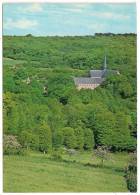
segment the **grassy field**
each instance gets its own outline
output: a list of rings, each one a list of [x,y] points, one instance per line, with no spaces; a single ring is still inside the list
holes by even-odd
[[[8,65],[11,66],[25,63],[27,61],[21,60],[16,60],[9,58],[3,58],[3,63],[4,65]]]
[[[4,156],[4,192],[126,192],[128,191],[124,177],[123,169],[126,165],[129,157],[128,154],[120,154],[120,153],[111,155],[111,160],[105,162],[104,167],[96,166],[100,164],[100,159],[95,158],[91,159],[91,153],[80,153],[74,156],[64,155],[62,161],[58,161],[52,160],[46,155],[38,153],[31,153],[27,156]]]

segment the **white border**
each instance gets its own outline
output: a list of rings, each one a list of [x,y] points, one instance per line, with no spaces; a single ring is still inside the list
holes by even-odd
[[[140,171],[139,167],[140,157],[140,142],[139,144],[140,138],[140,132],[139,134],[140,126],[140,98],[139,100],[140,96],[140,75],[139,77],[140,73],[140,65],[139,67],[140,63],[140,25],[139,21],[140,15],[140,1],[137,1],[137,169],[138,167],[137,173],[138,182],[137,180],[138,191],[139,195],[140,193]]]
[[[2,5],[0,2],[0,110],[1,108],[0,117],[0,178],[1,176],[0,181],[1,181],[0,184],[1,182],[0,187],[0,193],[1,193],[3,189],[3,184],[2,186],[3,182],[2,183],[3,179],[3,159],[2,161],[3,157],[2,142],[3,138],[2,140],[3,134],[2,125],[3,121],[2,116],[2,91],[3,93],[2,88],[2,74],[3,76],[2,72],[3,74],[2,63]]]
[[[37,2],[38,3],[42,3],[40,2],[47,3],[134,3],[139,1],[137,0],[2,0],[2,3],[25,3],[23,2],[27,3],[31,3],[29,2],[33,3]]]
[[[137,122],[138,126],[137,129],[139,130],[140,128],[140,99],[139,101],[140,93],[140,84],[139,86],[140,80],[140,66],[139,68],[140,62],[140,24],[139,20],[140,16],[140,0],[86,0],[88,1],[84,0],[1,0],[0,5],[0,110],[1,108],[0,117],[1,121],[0,126],[0,194],[11,194],[11,193],[3,193],[3,164],[2,145],[2,100],[2,75],[3,71],[2,66],[2,4],[5,3],[35,3],[33,2],[40,3],[85,3],[136,3],[137,5],[137,98]],[[128,194],[126,195],[140,194],[140,171],[138,166],[138,188],[137,193],[90,193],[99,195],[102,194],[106,195],[110,194],[111,195],[116,194],[114,195]],[[138,145],[137,147],[138,151],[137,154],[138,158],[138,162],[140,162],[139,160],[140,158],[140,145],[138,141]],[[140,137],[139,132],[138,130],[138,135],[137,140],[140,140]],[[65,194],[78,194],[76,193],[62,193]],[[59,194],[57,193],[49,193],[50,194]],[[38,195],[43,193],[36,193]],[[90,194],[88,193],[81,193],[84,194]],[[19,193],[22,194],[27,194],[25,193]],[[33,193],[27,193],[30,194],[35,194]],[[17,193],[13,193],[12,194],[16,194]],[[44,193],[44,194],[48,194],[48,193]]]

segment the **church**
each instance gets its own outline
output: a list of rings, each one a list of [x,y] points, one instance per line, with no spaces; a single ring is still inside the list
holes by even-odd
[[[101,85],[102,82],[105,81],[106,76],[113,73],[114,74],[119,74],[119,72],[115,70],[108,70],[107,67],[106,61],[106,57],[105,55],[104,64],[104,68],[101,70],[90,70],[90,76],[88,77],[74,77],[74,82],[78,90],[83,89],[90,89],[94,90],[96,88],[100,85]]]

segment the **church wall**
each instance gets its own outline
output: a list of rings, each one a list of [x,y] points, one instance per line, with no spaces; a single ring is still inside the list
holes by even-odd
[[[77,85],[77,89],[79,90],[82,89],[94,89],[100,85],[101,84],[81,84]]]

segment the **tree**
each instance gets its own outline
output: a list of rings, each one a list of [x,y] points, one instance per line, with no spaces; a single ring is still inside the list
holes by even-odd
[[[61,73],[57,76],[50,79],[49,78],[48,87],[49,85],[48,89],[48,93],[50,97],[54,97],[58,99],[63,105],[66,105],[68,102],[68,98],[71,94],[71,92],[73,89],[72,79],[66,75]]]
[[[75,139],[76,143],[75,148],[78,149],[83,149],[84,143],[84,132],[82,128],[80,127],[78,127],[74,129]]]
[[[51,131],[48,125],[44,122],[43,122],[39,129],[39,150],[45,153],[50,151],[52,147],[52,136]]]
[[[119,93],[121,94],[123,98],[127,98],[131,96],[133,93],[133,89],[131,85],[128,81],[124,82],[123,81],[119,84],[118,89]]]
[[[81,104],[75,104],[73,105],[69,104],[67,105],[66,105],[64,109],[65,117],[65,118],[67,122],[67,126],[69,126],[73,128],[78,128],[80,125],[82,128],[83,124],[82,123],[82,119],[84,116],[83,117],[84,109]]]
[[[74,132],[74,129],[70,127],[66,127],[62,129],[63,131],[64,136],[64,140],[63,144],[67,147],[71,149],[71,148],[75,148],[76,144],[76,140]]]
[[[21,132],[20,137],[21,138],[19,138],[22,145],[28,149],[30,148],[34,149],[38,149],[39,141],[38,136],[33,132],[26,130],[25,130]]]
[[[94,117],[95,117],[94,121],[93,132],[94,132],[96,145],[105,146],[111,147],[112,151],[123,150],[127,150],[131,151],[135,150],[136,145],[135,140],[133,137],[131,137],[129,126],[131,122],[130,119],[130,117],[122,112],[118,112],[115,114],[114,114],[108,110],[103,110],[95,113]]]
[[[33,35],[31,34],[28,34],[24,36],[28,37],[33,37]]]
[[[109,160],[109,151],[107,147],[105,146],[98,146],[98,147],[95,151],[95,155],[99,158],[101,159],[101,165],[102,167],[105,160]]]
[[[53,147],[56,149],[60,148],[62,145],[64,140],[63,131],[60,129],[59,129],[55,130],[55,132],[53,134]]]
[[[15,105],[15,102],[13,100],[13,94],[9,92],[5,92],[7,93],[4,93],[3,98],[3,116],[4,114],[3,119],[3,125],[4,125],[3,129],[5,133],[9,133],[10,125],[11,127],[10,118],[12,110],[12,109]]]
[[[95,115],[94,127],[93,132],[95,137],[96,145],[103,145],[108,146],[108,147],[112,145],[112,141],[114,134],[113,136],[113,132],[115,128],[115,123],[116,121],[114,115],[110,111],[104,110],[103,112],[101,111],[102,112],[97,112]]]
[[[18,106],[13,106],[11,109],[11,110],[8,115],[9,120],[7,121],[9,122],[8,129],[8,133],[15,135],[17,135],[19,130],[18,126],[19,124],[19,119]]]
[[[132,123],[131,123],[130,127],[132,137],[133,135],[136,139],[137,135],[137,113],[135,112],[131,112],[130,114]]]
[[[87,150],[92,150],[93,149],[95,144],[94,140],[94,136],[92,130],[88,128],[85,128],[84,131],[84,149]]]
[[[122,112],[118,112],[115,117],[116,117],[115,127],[113,132],[112,141],[112,146],[113,150],[123,150],[134,151],[136,147],[136,140],[131,136],[129,128],[130,123],[129,118],[129,117]]]
[[[62,105],[59,103],[57,99],[53,98],[49,99],[51,98],[48,98],[47,102],[49,110],[48,115],[48,124],[52,130],[53,133],[56,129],[58,129],[62,128],[65,124],[64,115],[62,111]]]

